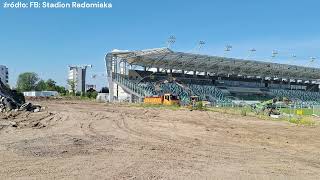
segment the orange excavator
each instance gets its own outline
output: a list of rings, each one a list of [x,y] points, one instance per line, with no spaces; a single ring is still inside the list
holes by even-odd
[[[144,98],[144,102],[145,104],[162,105],[180,105],[180,102],[177,96],[170,94],[165,94],[161,96],[154,96],[146,97]]]

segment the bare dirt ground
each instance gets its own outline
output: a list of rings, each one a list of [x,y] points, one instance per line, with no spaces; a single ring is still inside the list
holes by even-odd
[[[208,112],[181,110],[177,111],[132,107],[117,105],[75,101],[44,101],[39,103],[48,107],[45,111],[38,113],[28,113],[5,115],[0,115],[0,179],[27,179],[320,179],[320,127],[304,127],[284,122],[260,120],[252,117],[242,117],[212,112]]]

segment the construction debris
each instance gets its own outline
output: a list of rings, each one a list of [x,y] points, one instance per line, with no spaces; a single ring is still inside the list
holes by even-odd
[[[16,91],[11,89],[5,85],[0,81],[0,112],[20,111],[38,112],[41,110],[41,106],[37,105],[32,105],[34,104],[27,102],[26,104],[23,94],[19,93]]]

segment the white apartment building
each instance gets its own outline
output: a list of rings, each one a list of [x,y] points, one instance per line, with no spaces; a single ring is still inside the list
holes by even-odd
[[[74,82],[75,88],[75,92],[85,92],[86,90],[86,71],[87,67],[91,67],[91,65],[85,66],[69,66],[69,70],[68,79],[70,83],[70,81]],[[69,83],[68,88],[70,93],[71,91],[72,93],[72,88]]]
[[[8,68],[6,66],[2,65],[0,65],[0,79],[4,84],[8,84],[9,82],[9,75]]]

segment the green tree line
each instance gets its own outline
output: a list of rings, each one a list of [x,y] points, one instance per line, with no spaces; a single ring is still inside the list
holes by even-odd
[[[18,77],[16,86],[17,90],[21,92],[28,91],[56,91],[61,94],[66,94],[67,92],[67,90],[62,86],[58,86],[54,80],[50,79],[46,80],[40,79],[38,75],[36,73],[32,72],[27,72],[20,74]]]
[[[68,79],[67,83],[70,87],[70,93],[65,87],[61,86],[58,86],[54,80],[52,79],[44,80],[39,77],[37,73],[31,72],[27,72],[20,74],[18,77],[16,86],[16,90],[20,92],[31,91],[56,91],[61,95],[76,96],[80,96],[85,98],[94,99],[97,97],[98,93],[97,91],[93,89],[89,89],[88,91],[83,93],[79,92],[76,92],[75,87],[76,82]],[[109,89],[105,87],[101,89],[102,94],[103,93],[108,93]]]

